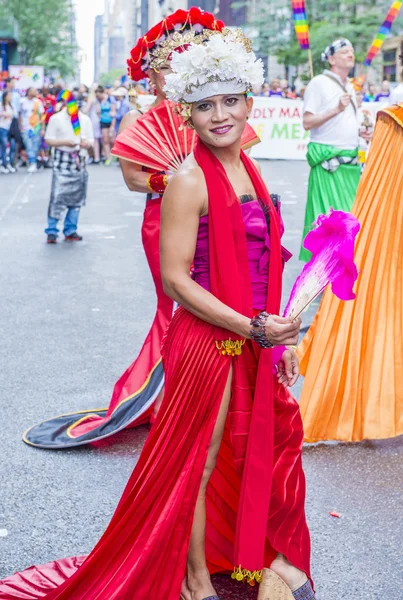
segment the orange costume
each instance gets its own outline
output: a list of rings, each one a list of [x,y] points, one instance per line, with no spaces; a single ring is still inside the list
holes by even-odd
[[[300,401],[306,441],[311,442],[326,440],[359,441],[365,439],[391,438],[403,434],[403,347],[401,341],[403,332],[403,105],[389,108],[379,113],[368,162],[361,181],[352,211],[362,226],[357,238],[355,259],[359,273],[355,291],[357,296],[354,302],[342,302],[327,289],[315,320],[298,350],[305,380]]]

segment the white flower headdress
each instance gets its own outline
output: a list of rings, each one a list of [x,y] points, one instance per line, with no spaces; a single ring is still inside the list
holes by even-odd
[[[165,76],[166,84],[164,88],[167,98],[173,101],[183,103],[191,103],[212,96],[220,94],[243,93],[250,91],[252,87],[262,85],[264,78],[264,68],[261,59],[257,59],[251,48],[251,43],[239,29],[235,30],[223,29],[223,32],[213,31],[206,31],[204,35],[200,35],[187,45],[173,48],[171,43],[171,67],[173,72]],[[170,49],[167,45],[166,51]]]

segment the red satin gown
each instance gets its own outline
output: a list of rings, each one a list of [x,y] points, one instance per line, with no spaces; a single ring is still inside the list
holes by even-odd
[[[303,429],[298,404],[288,391],[278,384],[273,365],[262,360],[272,355],[270,350],[261,350],[254,342],[246,341],[241,355],[225,356],[216,347],[217,329],[196,317],[181,307],[176,312],[169,327],[162,353],[166,379],[164,401],[136,466],[110,523],[101,539],[87,558],[67,559],[30,569],[0,582],[0,600],[130,600],[178,600],[184,575],[193,517],[208,450],[231,365],[233,369],[232,396],[224,435],[214,471],[207,489],[206,505],[207,511],[206,553],[210,573],[232,572],[239,566],[246,581],[255,582],[256,570],[269,565],[279,551],[296,566],[310,575],[310,540],[304,512],[305,482],[301,459],[303,439]],[[254,203],[242,209],[245,225],[245,247],[248,251],[252,289],[266,284],[273,256],[277,252],[272,237],[268,240],[264,211]],[[272,389],[272,396],[258,394],[263,366],[263,392]],[[224,277],[235,278],[235,273],[230,272]],[[249,219],[244,215],[254,208]],[[201,250],[195,261],[203,256]]]

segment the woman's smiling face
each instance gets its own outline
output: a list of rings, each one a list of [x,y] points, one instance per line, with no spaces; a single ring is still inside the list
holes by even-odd
[[[211,146],[220,147],[230,146],[242,136],[247,119],[251,111],[253,104],[252,98],[248,97],[244,94],[227,94],[223,95],[217,95],[192,103],[191,119],[197,133],[203,142]]]

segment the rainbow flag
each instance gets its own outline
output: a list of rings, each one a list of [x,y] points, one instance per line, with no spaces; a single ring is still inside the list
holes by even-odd
[[[293,16],[295,28],[296,35],[301,48],[302,49],[307,50],[310,48],[309,39],[309,31],[307,19],[306,14],[305,4],[305,0],[292,0],[292,4]]]
[[[67,90],[63,90],[65,91],[60,92],[57,99],[58,102],[62,100],[66,102],[67,113],[69,114],[75,135],[79,135],[81,130],[80,126],[79,115],[79,109],[76,101],[71,91]]]
[[[387,35],[390,33],[393,21],[395,20],[398,15],[403,3],[402,1],[394,1],[391,6],[389,10],[385,20],[379,30],[371,46],[365,59],[364,64],[368,66],[371,65],[372,61],[379,52]]]

